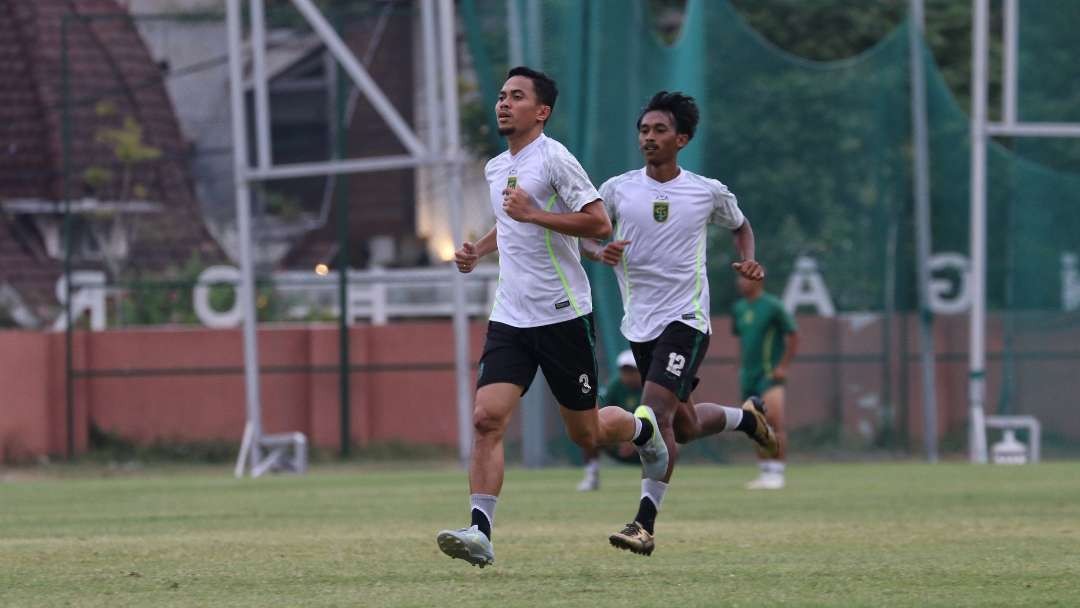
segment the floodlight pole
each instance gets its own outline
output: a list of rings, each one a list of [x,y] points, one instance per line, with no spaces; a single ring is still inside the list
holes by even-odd
[[[970,274],[972,300],[970,317],[969,344],[969,456],[973,463],[985,463],[987,459],[984,410],[985,390],[985,323],[986,305],[985,294],[986,272],[986,203],[987,85],[988,79],[987,58],[989,27],[989,11],[988,0],[973,0],[973,47],[971,149],[970,250],[971,267]]]
[[[525,64],[522,26],[522,21],[519,14],[518,0],[505,0],[506,4],[507,18],[508,46],[508,57],[510,67],[520,66]]]
[[[272,154],[270,140],[270,110],[266,63],[265,19],[264,0],[250,0],[251,36],[254,98],[255,102],[255,126],[257,145],[257,165],[259,169],[269,169],[272,163]]]
[[[543,55],[542,39],[543,21],[540,0],[526,0],[526,13],[525,24],[528,29],[528,33],[525,56],[525,61],[532,67],[540,70],[543,66]]]
[[[229,50],[230,94],[232,119],[233,163],[241,276],[240,286],[237,295],[243,315],[243,335],[245,398],[247,419],[241,451],[237,464],[237,473],[242,474],[245,454],[252,470],[262,458],[259,440],[262,436],[258,354],[257,349],[254,267],[251,233],[251,202],[248,172],[247,144],[241,58],[241,0],[227,0],[227,31]],[[252,1],[261,5],[260,0]]]
[[[456,244],[464,241],[462,185],[462,164],[457,84],[456,39],[454,33],[454,0],[439,0],[441,63],[446,145],[446,153],[450,175],[450,212],[452,237]],[[472,385],[469,381],[469,363],[470,357],[468,323],[465,306],[464,275],[451,269],[454,307],[453,322],[455,341],[455,372],[457,399],[459,454],[462,464],[466,464],[470,458],[472,443]]]
[[[915,211],[917,250],[918,291],[919,297],[920,356],[922,373],[923,437],[927,461],[933,463],[938,461],[938,443],[935,365],[935,348],[932,323],[932,313],[929,303],[931,232],[929,178],[929,153],[925,82],[922,46],[924,27],[924,11],[923,0],[910,0],[909,48],[910,72],[912,91],[912,117],[914,142]],[[901,354],[902,365],[907,365],[907,352]]]
[[[432,43],[424,45],[424,76],[426,89],[425,118],[428,126],[427,143],[430,150],[445,150],[447,162],[437,166],[449,175],[451,236],[455,244],[464,241],[462,188],[459,111],[456,86],[457,78],[453,4],[434,0],[421,0],[420,5],[423,37]],[[455,399],[458,434],[458,452],[461,465],[467,466],[471,454],[472,440],[472,385],[469,374],[470,352],[468,317],[465,308],[464,276],[451,266],[452,299],[454,303],[452,319],[455,347],[454,351]],[[440,115],[440,106],[444,112]]]
[[[437,18],[436,7],[433,0],[420,0],[421,33],[424,38],[423,53],[424,97],[425,120],[427,124],[427,135],[425,143],[430,151],[438,150],[442,144],[441,120],[439,114],[439,101],[441,93],[439,76],[438,51],[434,42],[438,39],[436,22]]]
[[[1005,0],[1004,9],[1003,80],[1002,113],[1004,124],[1012,126],[1017,122],[1017,76],[1018,32],[1018,0]]]

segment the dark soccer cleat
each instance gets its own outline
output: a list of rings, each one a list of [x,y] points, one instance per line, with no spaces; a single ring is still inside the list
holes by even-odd
[[[756,429],[747,435],[759,446],[759,454],[765,458],[774,458],[778,456],[780,447],[774,432],[768,424],[765,416],[766,408],[763,400],[759,397],[753,395],[742,406],[745,415],[753,415],[756,421]]]
[[[637,522],[630,522],[622,530],[610,536],[609,541],[612,546],[618,548],[631,551],[633,553],[647,556],[651,555],[654,549],[654,540],[653,535],[649,533]]]

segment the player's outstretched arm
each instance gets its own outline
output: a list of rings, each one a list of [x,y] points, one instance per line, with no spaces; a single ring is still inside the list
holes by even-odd
[[[755,237],[749,219],[745,219],[740,227],[733,231],[735,246],[742,261],[733,263],[732,268],[748,279],[756,281],[764,280],[765,270],[755,259]]]
[[[585,238],[606,239],[611,235],[612,227],[601,200],[597,199],[585,205],[580,211],[568,213],[552,213],[541,209],[523,189],[509,189],[504,192],[504,209],[509,217],[519,222],[532,223],[566,235]]]
[[[480,258],[497,250],[497,226],[493,226],[491,230],[474,243],[466,241],[462,245],[462,247],[455,251],[454,259],[459,271],[463,273],[469,273],[474,269]]]

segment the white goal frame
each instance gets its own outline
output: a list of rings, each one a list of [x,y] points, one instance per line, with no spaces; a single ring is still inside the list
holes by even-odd
[[[984,408],[986,387],[985,371],[986,357],[985,336],[986,314],[986,147],[991,136],[1075,138],[1080,136],[1080,123],[1019,122],[1017,118],[1017,69],[1019,21],[1018,0],[1004,0],[1002,122],[989,122],[988,115],[989,0],[973,0],[972,105],[971,130],[970,243],[972,306],[969,321],[969,456],[972,463],[985,464],[988,460],[986,435],[987,421]]]

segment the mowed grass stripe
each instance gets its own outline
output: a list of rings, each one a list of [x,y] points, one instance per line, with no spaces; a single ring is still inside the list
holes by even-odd
[[[576,493],[576,469],[509,470],[495,520],[496,565],[483,571],[444,557],[434,544],[436,531],[466,523],[467,491],[464,472],[453,468],[410,470],[327,467],[305,476],[233,481],[225,469],[143,471],[127,477],[23,480],[0,484],[0,606],[553,606],[995,606],[1080,604],[1080,464],[1060,462],[1026,468],[914,463],[792,465],[785,491],[749,493],[741,485],[755,473],[750,466],[680,466],[658,520],[656,554],[647,558],[612,549],[605,538],[634,515],[640,485],[635,470],[617,465],[604,469],[599,493]]]

